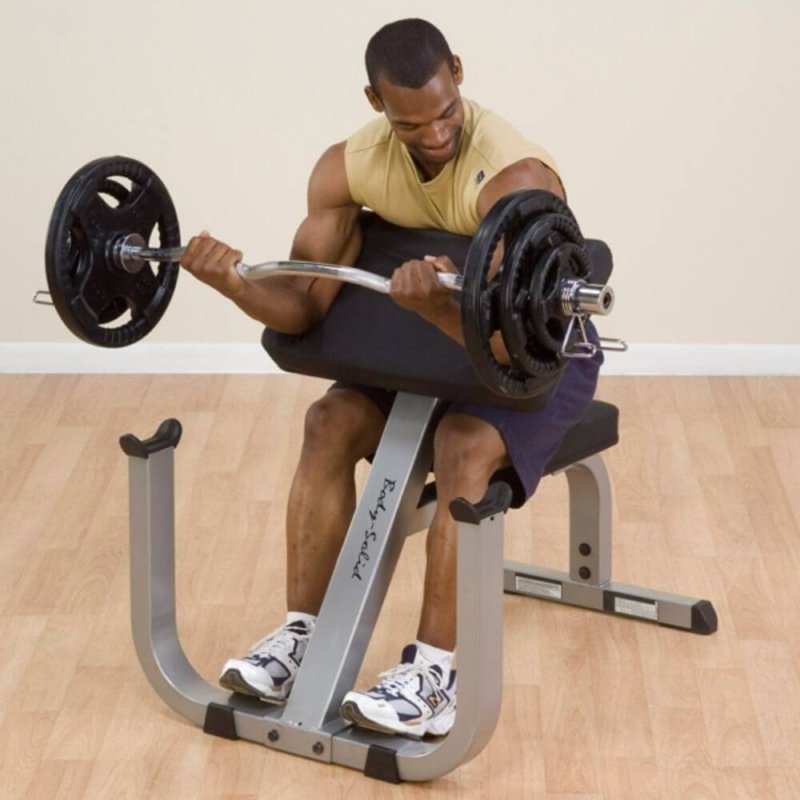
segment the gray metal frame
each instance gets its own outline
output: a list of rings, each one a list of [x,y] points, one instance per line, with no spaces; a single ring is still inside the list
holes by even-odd
[[[510,561],[504,563],[504,591],[644,620],[699,633],[711,633],[716,627],[716,618],[708,601],[611,581],[612,513],[612,498],[609,477],[601,456],[597,453],[564,469],[569,485],[570,518],[569,523],[569,572]]]
[[[372,745],[392,750],[400,780],[430,780],[446,773],[481,752],[494,730],[500,709],[502,672],[502,628],[503,528],[501,515],[483,521],[480,525],[458,524],[458,618],[459,666],[458,711],[454,727],[444,739],[421,741],[351,728],[338,716],[338,709],[345,693],[354,685],[375,623],[406,535],[428,526],[434,506],[416,509],[431,462],[431,425],[436,416],[437,400],[399,393],[341,552],[291,697],[283,707],[227,692],[206,682],[189,663],[179,641],[176,624],[174,496],[174,446],[145,457],[129,457],[132,614],[132,627],[136,652],[147,677],[161,698],[180,715],[203,727],[210,703],[231,708],[237,736],[306,757],[365,770]]]
[[[209,711],[221,712],[232,734],[283,751],[362,770],[379,778],[422,781],[439,777],[480,753],[494,730],[500,712],[502,677],[502,588],[508,591],[642,618],[691,629],[691,606],[699,601],[610,582],[611,496],[608,477],[599,455],[566,468],[570,491],[570,573],[503,561],[503,520],[500,514],[476,524],[458,523],[458,709],[453,730],[441,740],[419,741],[350,727],[337,714],[344,695],[354,684],[406,536],[429,526],[436,502],[417,507],[431,463],[432,429],[438,416],[438,400],[400,392],[396,400],[332,576],[315,629],[290,697],[284,706],[269,705],[252,698],[229,693],[203,680],[186,658],[177,634],[175,592],[174,445],[150,454],[129,452],[132,627],[136,651],[146,676],[162,699],[179,714],[209,731]]]

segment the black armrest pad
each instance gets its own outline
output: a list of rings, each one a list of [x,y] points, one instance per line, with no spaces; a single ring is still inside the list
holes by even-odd
[[[531,410],[544,406],[557,383],[558,377],[541,378],[541,392],[535,397],[524,400],[505,398],[486,388],[475,374],[464,348],[414,313],[403,310],[387,296],[352,285],[343,285],[324,322],[304,335],[290,336],[266,329],[262,338],[263,345],[275,362],[286,371],[460,401]],[[385,222],[373,214],[363,214],[362,219],[364,242],[356,267],[388,277],[405,260],[422,257],[427,254],[448,255],[460,269],[465,262],[471,239],[440,231],[403,229]],[[598,259],[610,272],[610,250],[599,242]]]

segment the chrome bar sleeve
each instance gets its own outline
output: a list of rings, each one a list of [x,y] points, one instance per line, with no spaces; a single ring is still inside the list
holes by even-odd
[[[120,254],[123,259],[130,261],[148,261],[171,262],[179,262],[185,252],[186,248],[182,246],[167,248],[151,248],[125,244],[123,243],[120,249]]]

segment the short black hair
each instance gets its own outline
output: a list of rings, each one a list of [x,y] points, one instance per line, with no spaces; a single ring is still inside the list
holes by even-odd
[[[375,91],[378,79],[383,79],[395,85],[410,88],[422,88],[437,72],[444,61],[454,71],[454,60],[449,46],[441,31],[429,22],[415,17],[387,24],[375,33],[368,43],[365,56],[366,68],[370,85]]]

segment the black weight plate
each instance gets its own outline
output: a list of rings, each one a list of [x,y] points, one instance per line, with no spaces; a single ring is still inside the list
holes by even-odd
[[[515,239],[543,214],[570,212],[565,203],[552,193],[542,190],[523,190],[504,196],[494,205],[483,219],[473,240],[465,263],[462,296],[462,324],[467,352],[474,369],[486,386],[499,394],[511,397],[532,397],[542,392],[551,390],[553,383],[537,373],[523,370],[513,358],[511,364],[502,364],[495,357],[491,348],[491,338],[502,325],[502,317],[511,311],[500,301],[499,308],[492,308],[492,295],[496,293],[495,281],[488,278],[494,256],[500,243],[504,242],[504,256],[513,249]],[[558,370],[549,370],[551,377]]]
[[[546,257],[534,271],[530,289],[528,309],[531,328],[540,346],[558,353],[564,343],[564,339],[569,322],[570,315],[564,313],[561,303],[560,292],[563,281],[588,278],[590,270],[588,253],[583,246],[575,241],[565,241],[548,252]]]
[[[144,337],[158,322],[169,304],[179,273],[178,264],[164,263],[154,266],[145,262],[137,273],[128,273],[115,263],[112,254],[114,244],[129,234],[138,232],[147,242],[157,228],[160,248],[177,247],[181,243],[176,210],[166,188],[155,173],[142,163],[129,158],[115,156],[90,162],[73,175],[57,198],[48,229],[45,258],[48,285],[56,310],[69,329],[81,339],[103,347],[119,347],[131,344]],[[131,319],[115,327],[109,325],[129,310]],[[129,188],[114,178],[128,179]],[[104,195],[116,201],[115,207],[105,200]]]
[[[547,258],[547,252],[543,255],[542,248],[535,249],[523,230],[514,239],[504,257],[504,264],[501,278],[499,323],[505,345],[512,360],[519,370],[530,375],[545,375],[557,371],[561,365],[554,349],[542,346],[534,332],[530,314],[531,284],[540,270],[540,263]],[[552,215],[538,217],[527,229],[544,229],[549,232]]]
[[[502,278],[500,323],[504,341],[511,357],[521,370],[532,375],[547,375],[562,368],[562,360],[559,354],[567,330],[568,316],[561,311],[560,290],[563,281],[572,278],[582,278],[588,275],[589,261],[577,223],[566,205],[562,203],[562,208],[559,212],[543,213],[518,234],[505,257]]]

